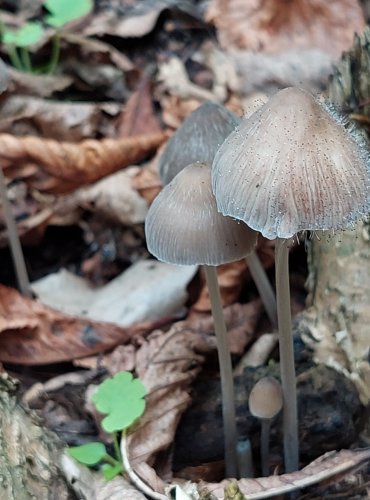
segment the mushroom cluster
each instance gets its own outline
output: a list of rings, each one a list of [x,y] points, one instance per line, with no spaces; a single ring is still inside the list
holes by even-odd
[[[300,88],[287,88],[276,93],[271,99],[252,115],[241,122],[225,141],[216,154],[212,168],[212,182],[218,208],[222,214],[241,220],[269,239],[276,239],[276,283],[281,374],[283,395],[283,423],[285,468],[288,473],[297,470],[299,464],[296,384],[291,319],[288,265],[289,243],[292,237],[301,231],[335,230],[349,227],[370,212],[370,188],[369,155],[364,141],[329,108],[319,103],[311,94]]]

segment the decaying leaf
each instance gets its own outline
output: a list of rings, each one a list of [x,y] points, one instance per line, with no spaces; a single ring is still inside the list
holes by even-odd
[[[228,49],[233,48],[242,48],[254,51],[273,53],[281,52],[295,48],[316,48],[324,50],[334,57],[338,57],[352,45],[354,33],[361,34],[365,27],[364,17],[359,2],[352,0],[335,0],[328,2],[324,0],[302,0],[290,1],[281,3],[274,0],[251,0],[247,2],[243,0],[213,0],[208,7],[207,19],[216,25],[221,46]]]
[[[143,322],[132,327],[124,328],[113,324],[94,321],[82,318],[65,315],[46,306],[35,300],[28,299],[20,295],[16,290],[0,285],[0,361],[26,365],[43,364],[70,360],[104,351],[118,344],[128,343],[132,337],[152,330],[158,323]]]
[[[43,303],[66,313],[89,318],[98,321],[104,321],[123,326],[128,326],[140,321],[157,320],[172,316],[183,307],[187,299],[186,287],[197,270],[197,266],[176,266],[152,260],[142,260],[132,265],[120,275],[105,285],[99,288],[92,288],[87,281],[65,270],[47,276],[32,284],[33,289]]]
[[[52,75],[39,75],[32,73],[21,72],[16,70],[13,68],[9,68],[9,74],[11,79],[8,90],[15,94],[19,94],[32,95],[40,97],[49,97],[58,92],[65,90],[72,85],[73,80],[70,76],[64,75],[60,75],[56,76]]]
[[[238,299],[243,282],[245,278],[247,266],[245,259],[239,261],[225,264],[222,265],[217,268],[218,280],[223,304],[228,305],[233,303]],[[201,312],[210,311],[211,309],[208,290],[204,282],[204,284],[201,293],[196,303],[192,307],[193,310]]]
[[[116,477],[110,481],[106,481],[100,472],[93,472],[75,462],[72,458],[65,454],[61,458],[61,466],[66,477],[71,487],[81,500],[121,500],[125,498],[132,500],[145,500],[146,497],[141,493],[125,479],[121,476]]]
[[[128,100],[123,111],[120,124],[118,128],[120,136],[124,137],[150,133],[157,133],[161,131],[161,128],[159,122],[154,113],[153,102],[151,92],[151,81],[145,77],[139,84],[136,90]]]
[[[166,134],[158,133],[120,139],[85,140],[77,144],[35,137],[17,137],[7,134],[0,134],[0,158],[4,163],[6,175],[9,175],[7,168],[11,164],[30,161],[39,164],[42,171],[52,177],[52,181],[44,185],[44,190],[51,192],[67,192],[79,186],[94,182],[124,167],[132,164],[142,159],[157,148],[165,140]],[[42,191],[42,186],[36,186]],[[30,178],[26,181],[31,183]]]
[[[129,167],[127,170],[120,171],[106,177],[92,185],[78,189],[72,194],[59,198],[56,208],[58,214],[68,213],[77,208],[81,207],[90,211],[101,215],[108,220],[129,226],[144,222],[148,207],[148,203],[138,192],[133,186],[134,180],[136,176],[141,174],[142,169],[135,167]]]
[[[45,138],[52,138],[56,137],[61,141],[68,141],[75,142],[85,139],[102,135],[107,135],[105,113],[112,117],[119,114],[122,105],[114,103],[92,103],[58,102],[27,96],[14,95],[9,97],[0,105],[0,131],[10,133],[17,132],[39,135]]]
[[[289,493],[330,479],[336,476],[345,474],[358,467],[367,463],[370,459],[370,448],[355,450],[343,450],[339,452],[330,452],[320,457],[301,470],[293,473],[276,476],[264,477],[253,479],[242,479],[237,482],[240,492],[245,495],[248,500],[255,500],[271,498],[280,495],[285,495]],[[227,480],[219,484],[211,484],[203,483],[200,489],[208,491],[218,499],[224,499],[224,489],[232,482]]]

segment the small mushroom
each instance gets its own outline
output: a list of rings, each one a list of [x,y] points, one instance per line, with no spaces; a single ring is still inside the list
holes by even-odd
[[[149,251],[161,261],[182,265],[203,264],[209,292],[217,342],[220,369],[225,441],[225,463],[227,475],[236,477],[237,472],[236,453],[236,429],[235,406],[232,367],[217,278],[216,266],[223,263],[240,259],[253,249],[256,243],[256,233],[244,224],[223,216],[218,212],[211,187],[211,167],[203,163],[195,163],[184,168],[176,176],[159,194],[151,205],[146,218],[145,231]]]
[[[162,184],[166,185],[187,165],[197,162],[204,162],[211,165],[218,149],[230,133],[234,131],[236,127],[240,122],[240,118],[223,106],[214,102],[206,102],[192,112],[169,140],[159,160],[158,168]],[[275,295],[265,271],[256,253],[252,251],[246,258],[250,272],[255,283],[268,316],[273,327],[277,326],[276,300]]]
[[[334,113],[330,109],[319,104],[311,94],[302,89],[291,87],[278,92],[268,102],[242,123],[228,137],[215,156],[212,169],[212,183],[219,210],[225,215],[239,219],[269,239],[276,239],[276,282],[281,375],[284,398],[283,426],[285,467],[287,472],[297,471],[299,459],[296,390],[288,272],[289,240],[299,231],[335,230],[349,227],[370,211],[370,191],[369,156],[364,141]]]
[[[167,184],[186,166],[192,163],[199,162],[204,162],[211,165],[217,150],[221,145],[225,139],[236,127],[240,121],[238,117],[222,105],[210,101],[204,103],[191,113],[173,135],[168,142],[164,151],[159,160],[158,167],[161,181],[163,185]]]
[[[274,377],[264,377],[257,382],[252,389],[249,396],[249,407],[251,414],[261,420],[261,430],[260,449],[262,476],[269,476],[269,469],[268,465],[269,455],[270,429],[272,420],[280,411],[283,405],[283,396],[280,383]]]

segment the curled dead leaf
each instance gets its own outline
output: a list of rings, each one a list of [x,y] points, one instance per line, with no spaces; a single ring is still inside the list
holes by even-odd
[[[7,134],[0,134],[0,157],[5,163],[5,172],[7,176],[7,167],[12,164],[31,161],[39,164],[42,172],[52,177],[53,183],[44,183],[44,190],[51,192],[67,192],[79,186],[97,181],[103,177],[142,159],[157,148],[166,138],[165,133],[157,133],[119,139],[85,140],[77,144],[35,137],[17,137]],[[26,181],[31,184],[30,179]]]

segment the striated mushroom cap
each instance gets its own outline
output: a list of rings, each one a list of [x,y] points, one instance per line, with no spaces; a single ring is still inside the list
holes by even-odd
[[[148,250],[160,260],[169,263],[184,265],[202,264],[209,265],[219,265],[223,263],[238,260],[244,257],[253,250],[257,239],[257,233],[249,228],[245,224],[222,215],[217,211],[216,202],[211,187],[211,166],[201,163],[195,163],[186,167],[161,191],[152,204],[146,217],[145,228]]]
[[[192,112],[169,140],[165,149],[159,160],[158,168],[162,185],[168,184],[185,166],[199,161],[212,164],[216,152],[225,139],[235,128],[240,123],[240,119],[225,107],[214,102],[206,102]]]
[[[216,154],[212,169],[212,182],[218,208],[223,214],[240,219],[269,239],[288,238],[303,230],[345,229],[370,211],[369,155],[364,140],[351,129],[347,130],[340,118],[317,102],[311,94],[299,88],[291,87],[279,92],[249,118],[243,121],[227,139]]]
[[[249,398],[249,409],[252,415],[258,418],[265,419],[271,419],[279,413],[283,405],[283,397],[281,385],[275,378],[267,376],[261,379],[255,384],[250,393]]]

